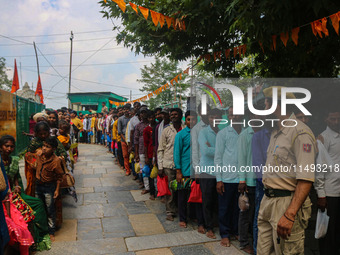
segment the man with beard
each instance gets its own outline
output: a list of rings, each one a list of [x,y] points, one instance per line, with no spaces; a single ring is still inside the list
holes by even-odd
[[[272,130],[270,141],[267,152],[267,156],[266,167],[263,171],[263,182],[265,189],[265,195],[262,200],[258,217],[258,224],[259,236],[258,241],[257,254],[271,254],[275,252],[277,254],[304,254],[304,231],[308,224],[308,220],[311,214],[311,203],[308,195],[314,181],[314,172],[310,170],[311,166],[315,164],[315,159],[317,148],[314,136],[310,128],[296,118],[293,112],[294,110],[292,105],[288,105],[286,115],[282,115],[281,110],[281,103],[279,100],[278,105],[273,114],[269,119],[278,119]],[[266,109],[270,109],[272,104],[272,99],[273,89],[277,89],[278,98],[281,98],[281,87],[271,87],[263,90],[266,100]],[[285,98],[292,99],[296,99],[293,93],[288,93]],[[291,119],[286,121],[286,126],[282,126],[281,122],[286,119]],[[275,172],[269,168],[276,168]]]

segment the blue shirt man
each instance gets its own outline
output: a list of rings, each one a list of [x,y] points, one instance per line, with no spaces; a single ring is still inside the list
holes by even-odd
[[[191,166],[190,157],[191,152],[190,139],[190,129],[189,127],[185,127],[184,129],[177,133],[175,137],[174,148],[174,157],[175,169],[181,169],[182,174],[185,178],[190,176],[190,164]]]

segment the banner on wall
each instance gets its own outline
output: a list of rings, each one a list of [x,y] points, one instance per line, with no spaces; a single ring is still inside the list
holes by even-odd
[[[4,135],[10,135],[14,137],[16,137],[16,96],[6,91],[0,90],[0,137]]]

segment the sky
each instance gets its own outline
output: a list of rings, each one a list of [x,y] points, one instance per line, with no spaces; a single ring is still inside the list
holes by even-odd
[[[14,59],[16,59],[18,68],[21,89],[26,81],[35,91],[38,78],[36,61],[33,40],[36,44],[39,56],[39,62],[44,101],[47,107],[56,109],[67,105],[67,94],[69,85],[70,41],[70,34],[73,30],[74,37],[73,41],[72,80],[71,92],[98,92],[109,91],[128,98],[131,90],[133,99],[146,95],[138,89],[143,85],[137,82],[140,77],[140,69],[145,65],[150,65],[155,58],[137,55],[115,41],[116,32],[112,31],[113,23],[119,24],[119,20],[108,20],[102,17],[100,4],[95,0],[18,0],[16,1],[2,1],[1,6],[0,25],[0,57],[5,57],[8,77],[13,78]]]

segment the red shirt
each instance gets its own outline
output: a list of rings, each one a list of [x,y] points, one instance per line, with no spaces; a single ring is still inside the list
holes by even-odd
[[[152,132],[153,130],[151,126],[148,126],[144,129],[143,134],[144,146],[147,150],[147,157],[150,159],[154,158],[153,157],[153,147]]]

